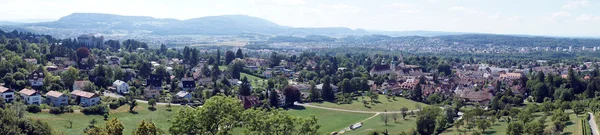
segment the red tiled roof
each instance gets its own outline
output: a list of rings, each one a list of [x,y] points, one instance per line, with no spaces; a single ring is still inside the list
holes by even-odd
[[[24,94],[30,96],[35,94],[36,92],[37,94],[37,91],[29,89],[21,89],[23,90],[19,91],[19,93]]]
[[[76,91],[71,92],[71,95],[80,96],[80,97],[91,98],[97,96],[95,93],[88,92],[79,90],[74,90]]]
[[[2,86],[0,86],[0,93],[5,93],[3,92],[12,91],[10,89]]]
[[[56,97],[57,98],[63,95],[63,93],[56,91],[48,91],[50,92],[46,93],[47,96]]]

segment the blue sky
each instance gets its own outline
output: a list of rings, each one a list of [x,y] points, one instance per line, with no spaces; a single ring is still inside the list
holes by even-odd
[[[148,16],[163,18],[189,19],[198,17],[231,14],[243,14],[263,18],[282,25],[297,27],[343,27],[393,31],[421,30],[509,34],[545,35],[554,36],[581,36],[600,37],[600,1],[596,0],[3,0],[3,5],[1,9],[0,21],[27,21],[54,20],[72,13],[77,12],[109,13],[114,14]]]

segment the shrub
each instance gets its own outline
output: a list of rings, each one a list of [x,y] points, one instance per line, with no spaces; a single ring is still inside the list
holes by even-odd
[[[120,106],[126,104],[127,104],[127,99],[123,97],[119,98],[117,99],[119,100],[117,100]]]
[[[49,112],[53,114],[62,114],[63,113],[63,109],[62,109],[59,107],[52,107]]]
[[[87,114],[96,114],[101,115],[106,111],[106,107],[103,105],[95,105],[97,106],[92,106],[84,108],[82,111],[82,113]]]
[[[33,113],[41,112],[41,108],[37,105],[30,105],[28,106],[27,107],[27,111]]]
[[[116,109],[121,106],[118,102],[111,102],[109,105],[110,109]]]

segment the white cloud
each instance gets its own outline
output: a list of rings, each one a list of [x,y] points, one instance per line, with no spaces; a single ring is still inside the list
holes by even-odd
[[[549,19],[554,20],[561,21],[566,19],[572,16],[570,13],[564,11],[561,11],[553,13],[550,17],[548,17]]]
[[[562,8],[567,9],[573,9],[579,7],[587,6],[590,3],[586,0],[576,0],[572,1],[567,2],[567,4],[563,5]]]
[[[327,10],[325,11],[330,11],[330,13],[356,13],[360,11],[361,9],[361,8],[354,6],[343,4],[335,4],[331,5],[323,4],[319,4],[316,6],[320,9]]]
[[[500,14],[501,13],[496,13],[496,14],[489,16],[488,17],[489,20],[495,20],[499,18]]]
[[[450,8],[447,10],[459,12],[464,12],[472,14],[480,14],[484,13],[475,9],[461,6],[454,6]]]
[[[397,2],[390,5],[381,5],[381,7],[388,8],[392,8],[392,10],[397,12],[404,13],[414,13],[421,12],[421,10],[417,9],[417,7],[413,4],[407,3],[403,3]]]
[[[307,3],[306,0],[251,0],[252,3],[259,4],[270,4],[286,6],[303,5]]]
[[[600,16],[591,15],[585,14],[583,14],[576,18],[577,21],[600,21]]]
[[[507,19],[509,20],[519,20],[523,18],[520,16],[512,16]]]

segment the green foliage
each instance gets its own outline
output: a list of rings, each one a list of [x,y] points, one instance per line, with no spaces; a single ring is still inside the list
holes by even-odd
[[[418,112],[417,117],[417,123],[416,121],[417,127],[417,132],[420,134],[426,135],[433,134],[435,133],[436,125],[436,120],[439,115],[441,115],[439,113],[441,110],[439,108],[432,106],[428,107],[426,107],[422,110]]]
[[[52,134],[52,130],[48,124],[44,122],[42,122],[38,120],[34,120],[22,117],[19,117],[19,113],[15,110],[9,109],[0,109],[0,127],[2,127],[0,131],[0,134],[5,135],[27,134],[28,135],[48,135]]]
[[[27,111],[32,113],[36,113],[41,112],[41,110],[40,106],[36,105],[28,105],[27,107]]]

